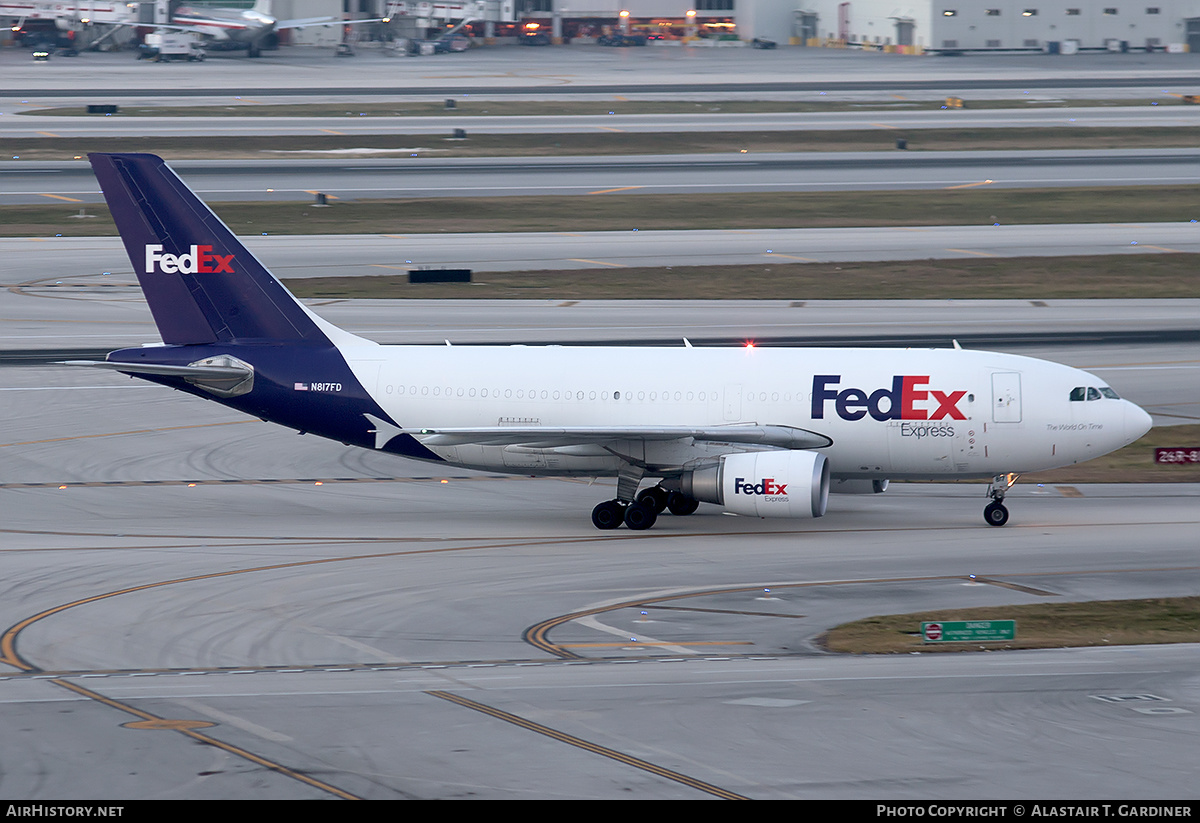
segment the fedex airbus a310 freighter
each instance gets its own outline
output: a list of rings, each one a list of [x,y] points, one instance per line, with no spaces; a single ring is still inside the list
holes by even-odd
[[[689,515],[704,501],[736,514],[810,519],[825,514],[829,491],[882,493],[891,479],[991,479],[984,521],[997,527],[1008,521],[1004,495],[1019,474],[1082,462],[1129,444],[1150,429],[1150,416],[1087,372],[1041,360],[982,351],[731,347],[631,348],[625,347],[381,345],[332,326],[298,302],[158,157],[141,154],[91,154],[92,163],[164,343],[111,352],[105,362],[89,362],[197,395],[293,429],[400,456],[473,469],[550,476],[617,477],[617,497],[596,506],[591,517],[597,528],[649,529],[661,512]],[[637,492],[644,478],[658,481]]]

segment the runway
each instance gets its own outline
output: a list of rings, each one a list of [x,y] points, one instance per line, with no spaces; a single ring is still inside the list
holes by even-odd
[[[685,266],[1011,257],[1050,257],[1070,255],[1195,253],[1200,250],[1200,223],[1183,220],[1177,223],[1027,224],[801,229],[662,231],[561,232],[247,236],[242,240],[281,278],[400,274],[416,268],[468,268],[477,272],[604,269],[631,267]],[[0,284],[45,289],[111,288],[116,281],[131,286],[135,281],[119,238],[82,237],[78,238],[0,238],[0,253],[10,265],[0,272]]]

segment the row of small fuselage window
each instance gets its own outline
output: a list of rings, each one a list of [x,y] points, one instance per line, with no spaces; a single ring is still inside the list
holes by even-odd
[[[656,402],[721,402],[720,392],[668,391],[659,392],[655,391],[595,391],[536,389],[495,389],[442,386],[386,385],[385,392],[390,395],[417,397],[442,397],[492,399],[529,399],[575,401],[616,400],[630,402],[634,400]],[[742,395],[742,399],[752,402],[757,401],[792,402],[793,393],[765,392],[749,392]],[[798,393],[794,396],[798,402],[805,402],[810,395]]]
[[[1074,402],[1079,401],[1089,401],[1098,400],[1102,398],[1115,399],[1120,399],[1118,394],[1109,387],[1102,387],[1098,388],[1090,387],[1075,387],[1070,391],[1069,400]]]

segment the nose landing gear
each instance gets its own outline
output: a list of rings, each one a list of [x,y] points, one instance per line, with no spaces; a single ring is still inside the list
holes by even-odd
[[[988,495],[992,498],[992,502],[987,505],[984,510],[984,519],[988,525],[998,527],[1005,525],[1009,518],[1009,513],[1003,502],[1007,491],[1016,481],[1019,475],[1011,473],[1007,474],[994,476],[988,490]]]

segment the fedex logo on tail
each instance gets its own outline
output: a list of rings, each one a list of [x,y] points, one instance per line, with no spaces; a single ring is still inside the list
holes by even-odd
[[[213,254],[211,245],[192,245],[189,252],[182,255],[163,253],[163,245],[152,244],[145,247],[145,273],[154,273],[158,271],[169,274],[225,273],[233,275],[232,261],[235,255],[221,255]]]
[[[929,375],[894,375],[891,388],[879,388],[870,392],[864,389],[850,387],[839,390],[841,375],[815,375],[813,383],[811,415],[813,419],[824,419],[827,401],[833,401],[836,414],[841,418],[849,421],[861,419],[869,413],[873,419],[880,421],[895,420],[936,420],[943,419],[966,420],[965,416],[958,406],[959,401],[967,394],[966,390],[945,392],[925,388],[929,382]]]

